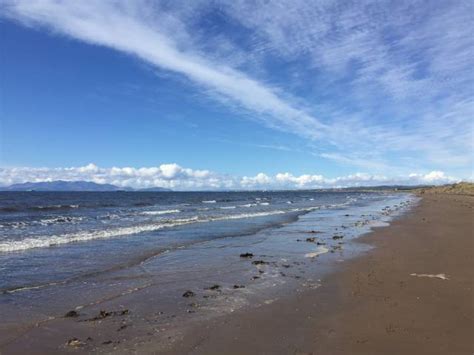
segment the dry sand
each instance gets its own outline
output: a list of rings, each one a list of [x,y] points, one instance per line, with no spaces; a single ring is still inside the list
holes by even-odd
[[[360,258],[344,263],[338,271],[324,279],[320,288],[306,291],[247,312],[241,312],[212,320],[195,328],[170,352],[176,354],[431,354],[474,354],[474,311],[473,285],[474,275],[473,195],[425,194],[421,202],[410,214],[394,222],[390,227],[377,229],[374,233],[361,238],[360,242],[373,244],[376,248]],[[154,352],[152,343],[138,352]]]

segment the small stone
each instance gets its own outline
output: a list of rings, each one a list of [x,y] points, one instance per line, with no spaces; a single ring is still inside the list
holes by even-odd
[[[237,285],[237,284],[233,286],[234,289],[245,288],[245,286],[243,285]]]
[[[195,295],[196,294],[192,291],[188,290],[182,295],[182,297],[186,297],[186,298],[190,297],[194,297]]]
[[[240,254],[240,257],[243,258],[252,258],[253,256],[253,254],[251,253],[247,253],[249,252]]]
[[[64,315],[64,317],[69,318],[75,318],[79,316],[79,313],[77,311],[73,310],[72,310],[68,312]]]
[[[86,344],[80,340],[76,338],[72,338],[68,340],[66,344],[67,346],[76,347],[84,346]]]
[[[306,238],[306,242],[315,242],[316,238],[314,237],[310,237],[312,238]]]
[[[331,238],[335,240],[344,238],[344,236],[340,235],[335,235]]]
[[[263,265],[268,264],[268,262],[261,260],[256,260],[251,263],[254,265]]]

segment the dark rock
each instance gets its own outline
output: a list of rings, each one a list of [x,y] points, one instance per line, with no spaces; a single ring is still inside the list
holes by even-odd
[[[109,341],[105,341],[101,344],[106,345],[112,344],[112,340],[107,340]]]
[[[77,311],[73,310],[72,310],[68,312],[64,315],[64,317],[69,318],[75,318],[79,316],[79,313]]]
[[[310,237],[312,238],[306,238],[306,242],[315,242],[316,238],[314,237]]]
[[[209,290],[219,290],[221,286],[217,284],[214,285],[205,289]]]
[[[268,264],[268,262],[261,260],[256,260],[251,263],[254,265],[263,265]]]
[[[240,257],[243,258],[252,258],[253,256],[253,254],[251,253],[247,253],[249,252],[240,254]]]
[[[315,234],[320,233],[322,233],[320,231],[312,230],[307,233]]]
[[[195,295],[196,294],[192,291],[188,290],[182,295],[182,297],[186,297],[186,298],[190,297],[194,297]]]
[[[234,289],[245,288],[245,286],[243,285],[237,285],[237,284],[233,286]]]
[[[324,245],[327,243],[323,242],[317,242],[317,245]]]
[[[335,240],[344,238],[344,236],[340,235],[335,235],[331,238]]]
[[[255,280],[261,278],[258,276],[253,276],[252,279]]]
[[[289,268],[292,266],[288,264],[282,264],[281,266],[285,268]]]
[[[112,315],[112,312],[108,312],[104,310],[101,310],[97,316],[90,319],[88,320],[90,321],[94,321],[104,319]]]
[[[111,316],[121,316],[129,314],[129,310],[127,309],[120,311],[113,311],[109,312],[104,310],[101,310],[98,315],[92,318],[84,320],[87,321],[95,321],[104,319]]]
[[[123,324],[116,330],[119,331],[120,331],[128,327],[128,325],[127,324]]]

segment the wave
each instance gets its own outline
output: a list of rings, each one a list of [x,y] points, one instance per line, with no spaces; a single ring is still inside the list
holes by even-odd
[[[154,231],[195,223],[202,223],[227,220],[262,217],[300,211],[300,209],[294,209],[285,211],[279,210],[265,212],[247,213],[223,216],[200,218],[196,216],[191,218],[181,219],[167,220],[149,224],[103,230],[84,231],[82,232],[59,235],[47,236],[40,236],[33,238],[26,238],[22,240],[8,241],[0,243],[0,252],[7,252],[22,251],[37,248],[41,248],[57,246],[72,243],[88,241],[99,239],[106,239]]]
[[[0,212],[15,212],[23,210],[22,208],[13,206],[8,206],[6,207],[0,207]]]
[[[42,225],[47,225],[63,223],[76,223],[83,220],[83,218],[81,217],[61,216],[57,216],[59,217],[55,217],[42,219],[41,220],[37,222]]]
[[[172,209],[174,210],[170,210],[152,211],[145,211],[140,214],[147,215],[162,215],[167,214],[180,213],[181,211],[177,209]]]
[[[222,206],[224,207],[220,207],[220,209],[234,209],[237,207],[235,206]]]
[[[240,207],[245,207],[249,208],[250,207],[254,207],[258,205],[255,203],[249,203],[247,204],[240,205]]]
[[[27,221],[23,221],[5,222],[0,225],[1,228],[11,228],[15,229],[26,228],[32,226],[38,225],[47,226],[56,224],[73,223],[73,224],[83,220],[83,217],[60,216],[56,216],[58,217],[44,218],[39,220]]]
[[[51,205],[41,206],[43,205],[37,206],[23,206],[15,205],[17,206],[12,206],[0,207],[0,212],[13,212],[34,211],[42,211],[63,210],[67,210],[72,209],[79,208],[79,205]]]
[[[72,205],[54,205],[40,206],[36,206],[28,208],[29,210],[38,211],[59,210],[63,210],[74,209],[79,208],[79,205],[74,205],[70,204]]]
[[[201,202],[203,203],[207,203],[207,204],[211,203],[215,203],[218,201],[214,200],[205,200]]]

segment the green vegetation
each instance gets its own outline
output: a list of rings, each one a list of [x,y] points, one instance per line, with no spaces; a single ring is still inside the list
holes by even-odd
[[[468,182],[461,182],[459,183],[447,185],[423,188],[415,190],[421,194],[436,194],[440,193],[453,194],[474,195],[474,183]]]

